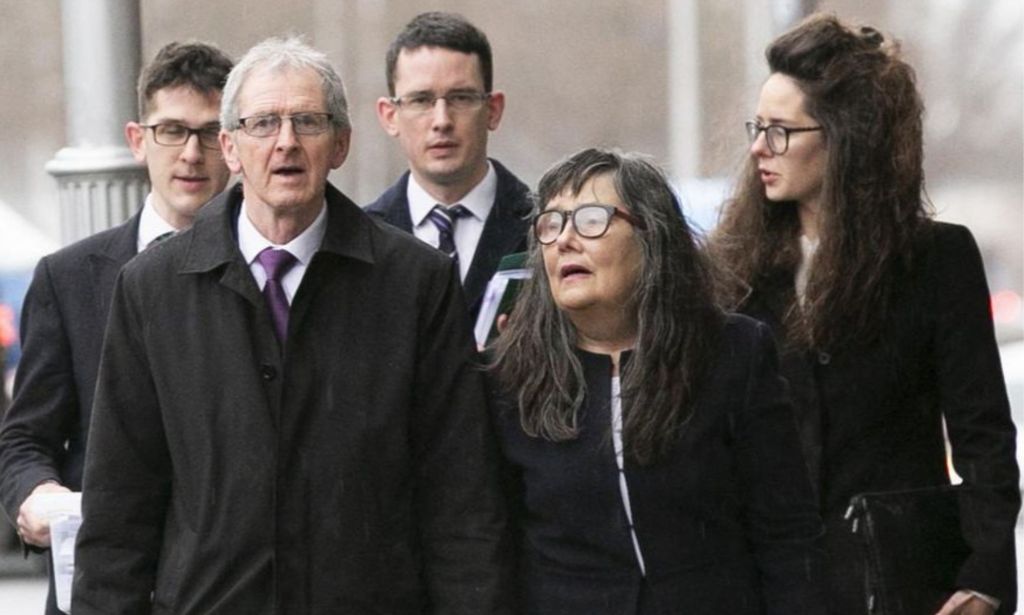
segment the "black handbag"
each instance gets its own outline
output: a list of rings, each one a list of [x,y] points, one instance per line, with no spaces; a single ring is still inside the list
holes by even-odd
[[[846,516],[852,532],[861,540],[866,563],[866,599],[869,613],[876,615],[933,615],[956,589],[954,580],[970,551],[961,533],[959,497],[964,488],[956,485],[909,490],[858,494],[852,498]]]

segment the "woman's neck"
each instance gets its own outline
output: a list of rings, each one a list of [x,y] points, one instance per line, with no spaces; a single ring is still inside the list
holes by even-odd
[[[798,216],[802,234],[812,241],[817,241],[819,234],[819,213],[820,209],[818,203],[798,203]]]
[[[605,320],[600,323],[589,322],[585,319],[579,318],[572,318],[577,334],[577,344],[579,348],[588,352],[610,356],[613,364],[613,375],[618,376],[621,352],[635,348],[637,333],[635,323],[625,322],[610,324]]]

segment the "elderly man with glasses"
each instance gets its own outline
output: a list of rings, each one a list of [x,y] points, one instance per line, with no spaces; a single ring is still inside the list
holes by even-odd
[[[21,331],[23,352],[16,379],[13,403],[0,430],[0,498],[27,549],[42,550],[51,544],[49,520],[37,506],[46,493],[80,491],[96,376],[110,297],[119,268],[152,243],[190,225],[199,208],[224,188],[230,176],[218,144],[220,94],[233,62],[211,45],[171,43],[160,50],[138,80],[139,121],[128,122],[124,133],[135,158],[146,165],[152,189],[139,212],[122,225],[93,235],[40,260],[24,303]],[[51,588],[46,613],[58,614],[51,577]],[[159,287],[164,280],[153,279],[152,283]]]
[[[505,105],[504,92],[494,90],[491,48],[485,34],[459,15],[429,11],[414,18],[392,43],[385,57],[389,96],[377,100],[377,115],[385,131],[399,142],[411,168],[367,208],[369,212],[455,257],[472,317],[479,312],[484,291],[504,255],[525,250],[530,210],[529,189],[500,163],[487,157],[488,132],[498,129]]]
[[[505,522],[497,483],[495,442],[488,426],[481,376],[471,365],[474,353],[457,278],[445,256],[388,225],[375,221],[325,180],[348,157],[351,131],[342,81],[325,56],[296,39],[269,39],[250,50],[229,75],[222,105],[220,142],[228,165],[242,180],[211,203],[191,228],[125,266],[115,291],[96,396],[92,445],[88,453],[72,610],[77,615],[121,613],[293,613],[484,614],[507,612],[506,569],[499,545]]]

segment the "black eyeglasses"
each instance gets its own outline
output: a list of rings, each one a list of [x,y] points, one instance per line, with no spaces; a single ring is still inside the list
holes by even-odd
[[[564,230],[567,221],[571,218],[574,230],[582,237],[592,239],[602,237],[607,231],[614,217],[619,216],[637,228],[645,228],[644,223],[639,219],[611,205],[593,204],[586,204],[570,211],[566,211],[554,209],[543,211],[535,216],[533,226],[535,236],[538,242],[544,245],[548,245],[554,243]]]
[[[185,145],[194,133],[197,137],[202,148],[213,150],[220,150],[219,137],[220,128],[219,124],[212,124],[199,128],[191,128],[180,123],[172,122],[166,122],[150,125],[143,125],[142,127],[153,131],[154,142],[163,146],[180,146]]]
[[[756,141],[760,133],[764,132],[769,150],[776,155],[782,155],[788,150],[790,133],[796,133],[818,131],[823,130],[822,126],[793,128],[787,127],[777,124],[773,124],[763,125],[756,121],[752,120],[744,122],[746,129],[749,141],[752,144]]]
[[[250,136],[259,138],[275,136],[280,132],[282,122],[286,119],[291,121],[293,132],[298,135],[315,135],[323,133],[329,129],[333,115],[329,113],[299,113],[290,115],[262,114],[239,119],[239,123],[243,131]]]
[[[468,90],[460,90],[438,96],[431,92],[418,92],[403,96],[390,98],[391,103],[412,114],[424,114],[430,112],[434,109],[437,100],[444,100],[448,109],[455,112],[467,112],[480,109],[484,102],[491,97],[490,93]]]

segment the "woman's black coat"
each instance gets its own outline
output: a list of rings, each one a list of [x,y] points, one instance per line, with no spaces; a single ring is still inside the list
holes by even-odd
[[[520,590],[524,615],[586,615],[813,614],[822,612],[816,574],[821,560],[816,544],[822,528],[799,448],[791,407],[777,372],[776,353],[766,326],[738,316],[729,318],[722,334],[720,351],[693,414],[667,457],[649,466],[638,466],[626,458],[625,469],[636,532],[646,565],[647,579],[640,575],[618,486],[618,471],[610,433],[610,357],[579,351],[586,377],[586,401],[579,415],[579,438],[557,443],[527,436],[507,399],[496,405],[496,419],[506,461],[517,536]],[[639,411],[624,404],[624,414]]]
[[[890,313],[876,315],[885,322],[881,341],[842,349],[822,349],[809,352],[789,350],[780,323],[786,288],[757,288],[743,311],[771,325],[782,348],[781,371],[790,384],[812,480],[818,488],[825,522],[830,610],[834,615],[865,613],[864,575],[859,548],[842,517],[852,496],[856,493],[907,489],[949,483],[941,421],[945,416],[956,470],[974,492],[961,500],[963,534],[973,551],[956,580],[960,587],[981,592],[1003,601],[1000,613],[1015,613],[1016,589],[1014,526],[1020,504],[1015,439],[989,308],[989,294],[979,251],[969,231],[961,226],[928,222],[914,245],[909,273],[901,283]]]

